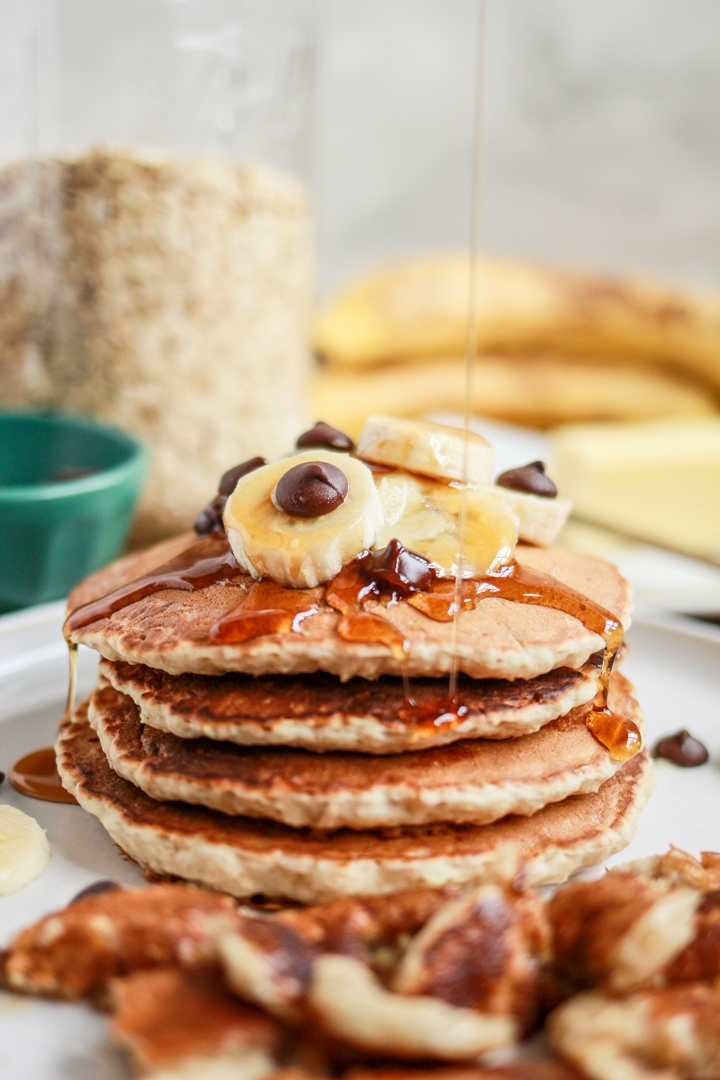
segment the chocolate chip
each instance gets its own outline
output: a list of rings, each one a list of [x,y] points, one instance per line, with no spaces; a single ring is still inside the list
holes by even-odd
[[[681,767],[696,767],[706,763],[709,757],[708,751],[702,743],[696,739],[686,730],[682,729],[674,734],[661,739],[656,745],[653,751],[653,756],[663,758]]]
[[[298,517],[311,518],[322,516],[336,509],[345,501],[348,491],[348,480],[340,469],[331,464],[319,461],[312,461],[294,466],[283,475],[276,486],[272,499],[276,508]]]
[[[226,471],[221,478],[218,489],[219,494],[227,496],[232,494],[240,478],[268,463],[264,457],[256,456]]]
[[[496,485],[510,489],[549,498],[557,497],[557,488],[553,482],[545,473],[545,464],[541,461],[536,461],[524,466],[509,470],[501,474],[496,481]]]
[[[0,771],[0,784],[2,784],[6,778],[6,773],[2,771]]]
[[[100,880],[87,886],[78,893],[70,900],[69,904],[73,904],[89,896],[100,895],[105,893],[120,890],[121,886],[110,880]]]
[[[203,536],[209,535],[214,532],[223,530],[223,513],[227,499],[227,495],[219,495],[199,514],[195,521],[194,526],[195,531],[198,535]]]
[[[296,442],[296,447],[305,449],[322,447],[340,451],[354,451],[354,444],[348,435],[324,422],[320,421],[315,424],[314,428],[302,434]]]
[[[363,568],[364,575],[373,581],[403,595],[408,595],[415,591],[428,589],[438,575],[426,558],[405,548],[399,540],[393,538],[384,549],[371,553],[369,564]]]

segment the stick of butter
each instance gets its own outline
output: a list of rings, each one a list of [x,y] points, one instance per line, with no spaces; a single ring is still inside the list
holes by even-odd
[[[576,517],[699,557],[720,562],[720,416],[675,418],[640,422],[576,424],[559,427],[552,435],[552,465],[549,471],[561,494],[572,498]]]

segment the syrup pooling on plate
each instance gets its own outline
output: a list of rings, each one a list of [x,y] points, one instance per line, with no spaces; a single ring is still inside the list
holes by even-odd
[[[57,768],[55,751],[53,747],[47,747],[27,754],[14,764],[10,774],[10,781],[14,788],[22,794],[46,801],[76,804],[76,798],[63,787]]]

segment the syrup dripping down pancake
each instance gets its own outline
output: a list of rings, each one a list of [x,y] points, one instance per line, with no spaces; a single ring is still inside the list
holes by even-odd
[[[87,719],[87,702],[76,710],[73,721],[64,724],[58,738],[58,766],[63,782],[84,809],[98,817],[114,841],[147,871],[192,880],[239,897],[257,894],[311,902],[342,895],[380,893],[413,886],[482,883],[506,852],[508,843],[516,845],[526,866],[528,884],[556,883],[624,848],[634,834],[639,814],[655,784],[645,750],[626,763],[594,794],[577,795],[551,805],[528,818],[511,816],[486,826],[444,824],[367,832],[341,830],[332,834],[292,829],[276,823],[226,815],[202,807],[156,801],[113,772]]]
[[[142,725],[133,700],[107,685],[96,690],[90,701],[89,717],[112,769],[154,799],[197,804],[229,814],[269,819],[296,828],[365,830],[373,828],[447,822],[485,824],[511,814],[531,815],[549,804],[579,793],[595,792],[620,766],[585,726],[587,707],[580,707],[530,735],[507,741],[465,740],[443,747],[380,757],[344,752],[316,753],[284,747],[240,747],[209,740],[184,740]],[[639,708],[623,675],[614,675],[611,694],[614,710],[627,718],[639,721]]]
[[[409,687],[414,707],[407,709],[404,681],[391,675],[372,681],[357,678],[345,683],[326,673],[285,676],[271,675],[255,677],[238,673],[213,676],[188,674],[175,676],[144,666],[101,660],[101,676],[137,704],[142,722],[185,739],[207,738],[249,746],[289,745],[319,752],[338,750],[376,754],[391,754],[443,745],[467,738],[503,739],[529,734],[576,707],[590,702],[595,695],[601,656],[595,656],[579,671],[561,667],[531,680],[474,680],[462,675],[458,681],[457,702],[466,710],[453,718],[446,697],[447,683],[432,679],[413,679]]]
[[[223,644],[210,642],[210,628],[239,604],[252,583],[248,576],[238,572],[238,576],[194,591],[167,589],[145,596],[111,614],[73,630],[69,640],[93,647],[107,659],[145,665],[174,674],[190,672],[213,675],[235,670],[252,674],[294,674],[322,670],[345,680],[358,676],[372,680],[384,674],[437,677],[448,675],[456,651],[460,670],[473,678],[529,679],[559,667],[579,668],[604,645],[603,639],[570,614],[547,607],[488,597],[460,614],[456,641],[452,623],[435,621],[404,600],[386,607],[378,601],[368,602],[367,611],[380,613],[407,642],[406,659],[398,659],[387,645],[343,640],[338,634],[339,613],[325,603],[323,587],[307,591],[307,599],[318,608],[293,632],[267,634],[247,641]],[[541,549],[519,544],[516,553],[520,565],[549,575],[608,610],[625,625],[629,625],[630,589],[618,571],[604,561],[558,548]],[[189,538],[180,538],[138,555],[132,555],[91,576],[69,596],[70,611],[142,575],[180,551]]]

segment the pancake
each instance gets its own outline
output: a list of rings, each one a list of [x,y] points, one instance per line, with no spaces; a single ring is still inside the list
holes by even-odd
[[[366,610],[377,611],[402,634],[407,644],[406,659],[398,659],[386,644],[349,642],[338,636],[339,613],[325,603],[323,586],[305,592],[308,600],[317,605],[318,613],[305,618],[296,631],[268,634],[241,643],[219,644],[208,640],[211,626],[240,603],[252,582],[243,572],[231,582],[211,585],[194,592],[168,589],[148,596],[72,632],[71,641],[92,647],[109,660],[145,665],[174,674],[190,672],[212,675],[235,671],[253,674],[292,674],[322,670],[346,680],[358,676],[371,680],[385,674],[436,677],[448,675],[456,655],[459,669],[473,678],[529,679],[559,667],[579,668],[604,645],[601,635],[588,631],[578,619],[559,610],[488,596],[460,614],[456,636],[452,623],[434,621],[404,600],[386,607],[378,602],[369,602]],[[603,607],[629,625],[630,588],[617,569],[604,561],[560,548],[537,548],[519,544],[515,555],[522,566],[545,572]],[[138,577],[167,559],[178,550],[165,543],[138,556],[133,554],[88,578],[69,597],[70,610]],[[207,552],[218,551],[217,541],[207,540]]]
[[[113,772],[87,719],[87,702],[77,708],[73,720],[64,723],[57,740],[58,766],[63,783],[84,809],[97,816],[119,847],[151,874],[181,877],[242,898],[258,894],[309,903],[342,895],[381,893],[414,886],[453,884],[481,884],[507,855],[507,845],[516,845],[526,866],[527,884],[559,883],[578,870],[605,859],[628,844],[655,781],[646,750],[632,758],[594,794],[577,795],[549,806],[529,818],[512,816],[490,825],[476,826],[446,824],[368,832],[340,831],[333,834],[292,829],[275,823],[225,815],[199,806],[157,802]]]
[[[214,676],[188,674],[175,676],[143,666],[100,660],[101,676],[137,704],[143,723],[186,739],[203,737],[247,746],[279,745],[300,747],[317,752],[340,750],[384,755],[443,745],[465,738],[503,739],[533,733],[544,724],[593,699],[600,658],[595,657],[578,672],[563,667],[527,681],[473,680],[461,675],[456,699],[469,711],[451,722],[433,722],[433,707],[442,714],[448,685],[433,679],[413,679],[409,688],[415,707],[412,715],[403,718],[406,696],[402,679],[386,675],[375,681],[355,679],[343,684],[334,676],[319,672],[309,675],[255,677],[236,673]],[[430,715],[430,721],[419,723],[416,716]]]
[[[208,740],[184,740],[143,725],[132,699],[107,686],[97,689],[90,700],[89,717],[112,769],[153,798],[202,805],[226,814],[265,818],[298,828],[362,830],[379,827],[429,824],[437,821],[484,824],[511,814],[528,815],[574,794],[595,791],[620,767],[585,726],[584,717],[589,706],[582,706],[531,735],[503,741],[464,740],[448,746],[380,757],[344,752],[317,754],[300,749],[232,746]],[[611,708],[638,723],[639,710],[626,679],[616,674],[611,689]]]

